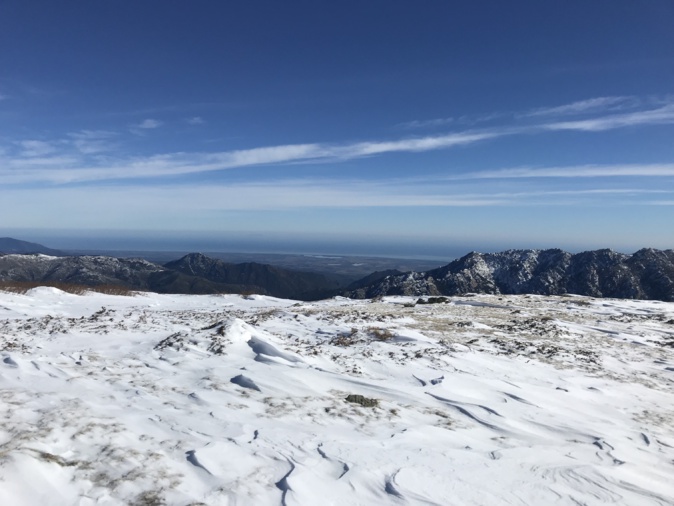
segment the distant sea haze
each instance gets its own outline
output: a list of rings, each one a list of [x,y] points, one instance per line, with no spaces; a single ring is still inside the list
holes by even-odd
[[[42,230],[22,230],[0,229],[0,236],[14,237],[46,245],[51,248],[66,250],[167,252],[171,251],[184,253],[195,252],[217,252],[341,256],[365,256],[389,258],[409,258],[432,261],[447,262],[459,258],[472,251],[487,253],[515,249],[537,249],[560,248],[573,253],[597,249],[610,248],[623,253],[631,253],[643,247],[652,246],[640,244],[631,247],[609,244],[575,244],[521,243],[514,241],[500,241],[455,239],[450,237],[442,241],[404,237],[396,238],[363,238],[358,236],[333,238],[302,235],[260,234],[236,234],[219,232],[207,233],[172,233],[149,231],[144,233],[116,231],[92,231],[88,233],[72,230],[53,232]]]
[[[172,252],[188,253],[195,252],[251,253],[335,256],[359,256],[418,259],[431,261],[448,262],[461,257],[470,252],[491,253],[513,249],[548,249],[559,248],[572,253],[608,248],[629,254],[645,247],[656,247],[651,244],[637,244],[633,245],[598,243],[559,243],[506,240],[501,238],[473,240],[462,237],[449,237],[441,239],[431,239],[427,237],[412,238],[407,236],[393,237],[364,237],[360,235],[331,237],[327,233],[322,235],[306,234],[205,232],[185,231],[180,232],[100,230],[71,230],[53,231],[30,229],[0,229],[0,236],[15,237],[65,251],[82,250],[113,252],[117,251]]]
[[[333,239],[271,235],[250,237],[233,234],[218,233],[189,236],[162,234],[148,232],[145,236],[134,233],[125,234],[115,231],[108,234],[97,232],[86,235],[75,231],[59,234],[42,231],[7,230],[5,234],[0,228],[0,234],[19,238],[63,250],[134,251],[219,252],[283,254],[336,256],[369,256],[391,258],[413,258],[437,261],[448,261],[461,256],[469,251],[477,249],[481,245],[453,244],[450,240],[443,244],[420,241],[411,241],[407,238],[379,240],[349,239]]]

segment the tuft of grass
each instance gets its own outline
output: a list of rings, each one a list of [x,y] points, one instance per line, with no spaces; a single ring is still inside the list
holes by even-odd
[[[393,333],[389,329],[377,327],[369,327],[367,330],[370,335],[374,338],[380,341],[388,341],[393,337]]]
[[[166,502],[161,495],[159,491],[153,491],[145,491],[138,495],[135,499],[131,504],[133,506],[162,506],[166,505]]]
[[[77,461],[69,461],[57,455],[47,452],[36,449],[28,448],[26,449],[34,452],[35,456],[39,459],[45,462],[54,463],[62,467],[75,467],[79,465]]]

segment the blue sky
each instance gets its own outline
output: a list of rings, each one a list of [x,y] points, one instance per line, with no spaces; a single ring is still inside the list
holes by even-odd
[[[454,256],[470,250],[492,251],[506,248],[559,247],[574,251],[607,247],[629,252],[644,246],[674,248],[674,4],[669,0],[630,1],[612,0],[550,2],[530,1],[261,1],[231,2],[123,1],[119,2],[4,0],[0,10],[0,234],[47,242],[52,246],[201,249],[390,254],[413,256]]]

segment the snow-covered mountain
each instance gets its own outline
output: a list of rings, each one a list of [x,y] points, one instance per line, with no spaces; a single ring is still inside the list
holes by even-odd
[[[370,284],[361,283],[345,293],[349,296],[367,298],[385,295],[452,295],[470,293],[503,294],[546,294],[551,295],[568,293],[598,297],[609,297],[674,301],[674,250],[642,249],[631,255],[622,254],[607,249],[573,254],[557,249],[544,250],[511,250],[499,253],[485,254],[473,252],[443,267],[422,273],[407,273],[387,276]]]
[[[216,295],[212,296],[140,294],[126,297],[91,293],[82,297],[43,287],[23,294],[0,293],[0,505],[328,505],[532,505],[613,504],[643,506],[674,504],[674,388],[674,303],[604,299],[571,296],[489,295],[451,298],[448,303],[414,304],[416,297],[387,297],[376,300],[333,299],[309,303],[260,296]]]
[[[440,268],[424,272],[401,273],[393,270],[374,273],[352,284],[341,294],[353,298],[369,298],[387,295],[453,295],[471,293],[496,294],[539,294],[556,295],[569,293],[589,296],[674,301],[674,250],[641,249],[630,256],[609,250],[600,250],[574,254],[554,249],[550,250],[512,250],[493,254],[471,253]],[[54,257],[42,255],[0,255],[0,281],[64,282],[92,286],[104,284],[163,293],[207,294],[212,293],[254,293],[307,300],[327,298],[339,293],[336,283],[319,274],[291,270],[264,264],[250,263],[233,264],[194,253],[161,266],[144,260],[96,256]]]

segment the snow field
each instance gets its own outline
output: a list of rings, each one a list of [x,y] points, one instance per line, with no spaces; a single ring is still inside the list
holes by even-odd
[[[482,296],[453,298],[449,304],[412,305],[415,299],[391,296],[376,302],[339,299],[308,303],[261,297],[138,294],[135,298],[91,293],[81,297],[42,287],[23,295],[0,293],[0,503],[16,505],[171,504],[245,505],[386,504],[488,505],[577,504],[669,505],[674,503],[674,393],[674,304],[570,297]],[[374,404],[347,402],[348,395]]]

